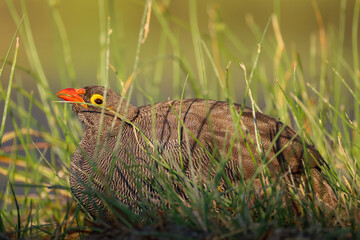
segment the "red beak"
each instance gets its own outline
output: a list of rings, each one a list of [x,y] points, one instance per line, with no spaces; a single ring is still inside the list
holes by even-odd
[[[85,93],[85,89],[82,89],[66,88],[64,89],[59,91],[56,95],[58,97],[70,102],[75,102],[76,105],[77,103],[78,102],[85,102],[84,100],[80,95]],[[87,108],[87,105],[85,104],[80,104],[84,107]]]

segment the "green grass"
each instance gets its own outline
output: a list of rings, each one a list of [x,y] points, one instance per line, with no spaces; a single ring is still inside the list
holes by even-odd
[[[113,204],[114,213],[117,217],[116,228],[87,222],[72,196],[68,181],[70,158],[82,135],[82,126],[74,117],[68,104],[60,104],[51,90],[36,49],[30,26],[25,0],[20,0],[20,11],[8,0],[9,11],[19,27],[19,40],[15,46],[16,32],[0,71],[0,78],[10,78],[6,89],[0,84],[0,98],[4,108],[0,131],[1,146],[11,141],[11,146],[0,150],[0,161],[7,164],[0,166],[0,173],[7,177],[6,191],[0,193],[0,237],[23,238],[53,238],[62,239],[82,237],[89,233],[101,235],[104,228],[109,235],[131,234],[135,236],[159,236],[180,237],[192,233],[195,239],[208,236],[224,239],[246,236],[253,238],[264,238],[278,234],[293,236],[301,232],[310,236],[360,238],[359,187],[360,127],[360,99],[358,52],[358,21],[360,1],[356,1],[353,12],[352,35],[352,57],[344,57],[345,15],[344,1],[339,11],[341,16],[336,34],[332,34],[320,23],[318,35],[311,37],[310,72],[306,73],[300,54],[284,45],[277,15],[270,16],[266,28],[262,29],[248,17],[248,26],[258,44],[258,49],[249,50],[230,28],[222,21],[216,8],[211,9],[215,17],[209,19],[211,35],[205,35],[199,31],[196,1],[189,1],[190,22],[184,22],[164,10],[164,3],[152,0],[151,11],[151,21],[158,21],[162,30],[158,47],[158,55],[149,61],[142,61],[141,53],[146,37],[152,37],[145,27],[148,23],[149,1],[145,2],[136,53],[133,65],[123,62],[120,49],[124,49],[116,38],[116,13],[110,10],[115,1],[99,1],[100,43],[101,48],[98,76],[99,85],[110,86],[111,76],[115,78],[116,91],[126,93],[128,99],[140,92],[151,103],[157,102],[165,67],[165,59],[170,59],[173,69],[173,95],[177,98],[191,96],[245,103],[254,108],[261,99],[267,99],[263,112],[275,117],[294,127],[307,142],[313,143],[330,166],[324,173],[339,199],[339,205],[331,215],[316,200],[304,198],[301,192],[294,191],[290,196],[301,206],[302,216],[295,216],[291,209],[283,204],[283,191],[276,187],[278,182],[271,183],[263,199],[256,198],[253,181],[236,184],[228,183],[228,190],[224,193],[217,191],[217,180],[206,182],[206,189],[196,183],[195,172],[192,178],[178,180],[190,202],[183,201],[174,190],[170,182],[176,171],[181,176],[181,171],[170,168],[158,153],[150,157],[170,169],[170,174],[159,172],[153,187],[159,191],[160,204],[149,203],[145,198],[136,204],[142,209],[141,215],[131,211],[115,201],[111,194],[99,194],[104,201]],[[60,15],[55,5],[49,1],[55,34],[54,43],[58,52],[56,60],[62,72],[61,87],[77,87],[68,38]],[[181,46],[173,25],[186,29],[192,39],[195,63],[183,56]],[[24,89],[14,76],[17,71],[25,71],[31,75],[40,95],[39,100]],[[16,63],[19,46],[21,51],[26,51],[31,68],[25,69]],[[45,116],[48,127],[43,127],[33,115],[34,106],[39,108]],[[236,98],[237,85],[243,82],[243,99]],[[217,176],[222,176],[225,156],[217,167]],[[4,132],[5,121],[12,123],[14,131]],[[9,76],[3,75],[6,64],[12,66]],[[268,176],[266,165],[256,174]],[[14,188],[23,189],[25,194],[15,194]],[[140,171],[134,178],[139,180],[143,177]],[[315,13],[321,19],[321,14],[314,5]],[[126,69],[132,69],[132,74],[127,74]],[[234,113],[234,122],[239,119]],[[41,140],[33,142],[34,137]],[[146,85],[140,84],[146,79]],[[251,57],[244,57],[247,52]]]

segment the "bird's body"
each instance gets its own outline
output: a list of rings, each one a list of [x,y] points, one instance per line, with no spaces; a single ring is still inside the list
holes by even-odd
[[[114,191],[116,196],[121,202],[130,205],[140,197],[139,192],[138,181],[134,181],[133,176],[140,172],[148,179],[154,179],[150,166],[161,165],[161,160],[171,168],[188,176],[194,171],[205,179],[212,179],[216,171],[216,164],[220,161],[227,161],[224,170],[227,176],[232,182],[236,182],[240,179],[247,180],[253,176],[262,161],[260,156],[265,157],[271,176],[287,177],[290,173],[295,180],[305,176],[304,163],[307,162],[313,179],[314,192],[321,195],[326,203],[334,205],[334,193],[321,174],[322,157],[314,147],[303,143],[294,130],[284,125],[278,120],[258,112],[256,114],[258,138],[256,134],[253,114],[251,109],[237,104],[231,106],[225,102],[197,99],[175,100],[137,108],[129,104],[119,95],[108,89],[105,94],[103,87],[91,86],[79,90],[71,89],[66,89],[59,92],[58,96],[66,100],[76,102],[84,102],[84,104],[74,104],[73,109],[75,113],[85,125],[84,135],[72,158],[70,172],[70,185],[75,195],[93,216],[98,216],[99,210],[95,206],[103,206],[98,198],[89,197],[93,191],[105,192],[109,190]],[[144,179],[142,189],[151,193],[151,185]],[[157,154],[159,162],[154,159],[152,155]],[[106,108],[97,107],[92,105],[99,105]],[[99,96],[104,97],[99,100]]]

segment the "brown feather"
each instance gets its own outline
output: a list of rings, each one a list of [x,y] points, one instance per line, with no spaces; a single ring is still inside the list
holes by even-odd
[[[334,192],[322,175],[320,166],[325,163],[318,151],[312,146],[305,144],[305,149],[301,138],[297,136],[295,131],[284,125],[276,119],[257,112],[256,120],[261,142],[261,148],[259,152],[257,146],[254,120],[251,109],[237,104],[233,106],[234,114],[242,117],[238,122],[227,102],[197,99],[176,100],[145,106],[138,108],[126,103],[125,99],[108,89],[105,98],[105,105],[114,111],[104,110],[103,123],[101,116],[102,109],[90,105],[86,108],[80,105],[74,105],[73,109],[85,126],[84,134],[72,158],[70,173],[70,185],[75,195],[93,216],[99,216],[101,211],[105,211],[105,216],[110,217],[110,210],[103,206],[100,199],[91,195],[98,191],[103,192],[114,191],[117,198],[122,202],[131,206],[139,199],[138,188],[133,178],[134,172],[138,170],[151,180],[154,177],[148,167],[156,163],[145,149],[149,149],[151,153],[159,152],[163,159],[176,171],[183,171],[188,178],[192,168],[205,179],[214,177],[215,169],[214,156],[216,161],[229,157],[225,167],[225,172],[231,181],[236,182],[241,178],[247,180],[256,173],[257,168],[261,165],[261,156],[266,159],[271,176],[285,178],[289,178],[289,172],[296,182],[300,183],[302,179],[306,179],[304,164],[307,161],[313,181],[314,191],[330,206],[335,206],[337,201]],[[90,103],[90,99],[93,94],[105,95],[105,88],[96,86],[85,87],[85,93],[82,97],[86,103]],[[148,192],[152,192],[151,185],[144,183],[143,189]],[[180,153],[183,160],[183,166],[180,162]],[[113,161],[115,169],[110,169]],[[119,114],[113,113],[117,109]]]

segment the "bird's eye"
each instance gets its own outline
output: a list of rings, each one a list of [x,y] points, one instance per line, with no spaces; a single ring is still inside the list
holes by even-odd
[[[102,96],[98,94],[94,94],[94,96],[93,94],[90,100],[92,104],[101,105],[103,104],[104,100],[103,101],[103,96]]]
[[[104,103],[102,102],[104,101],[98,98],[94,100],[96,104],[100,105],[100,104]]]

